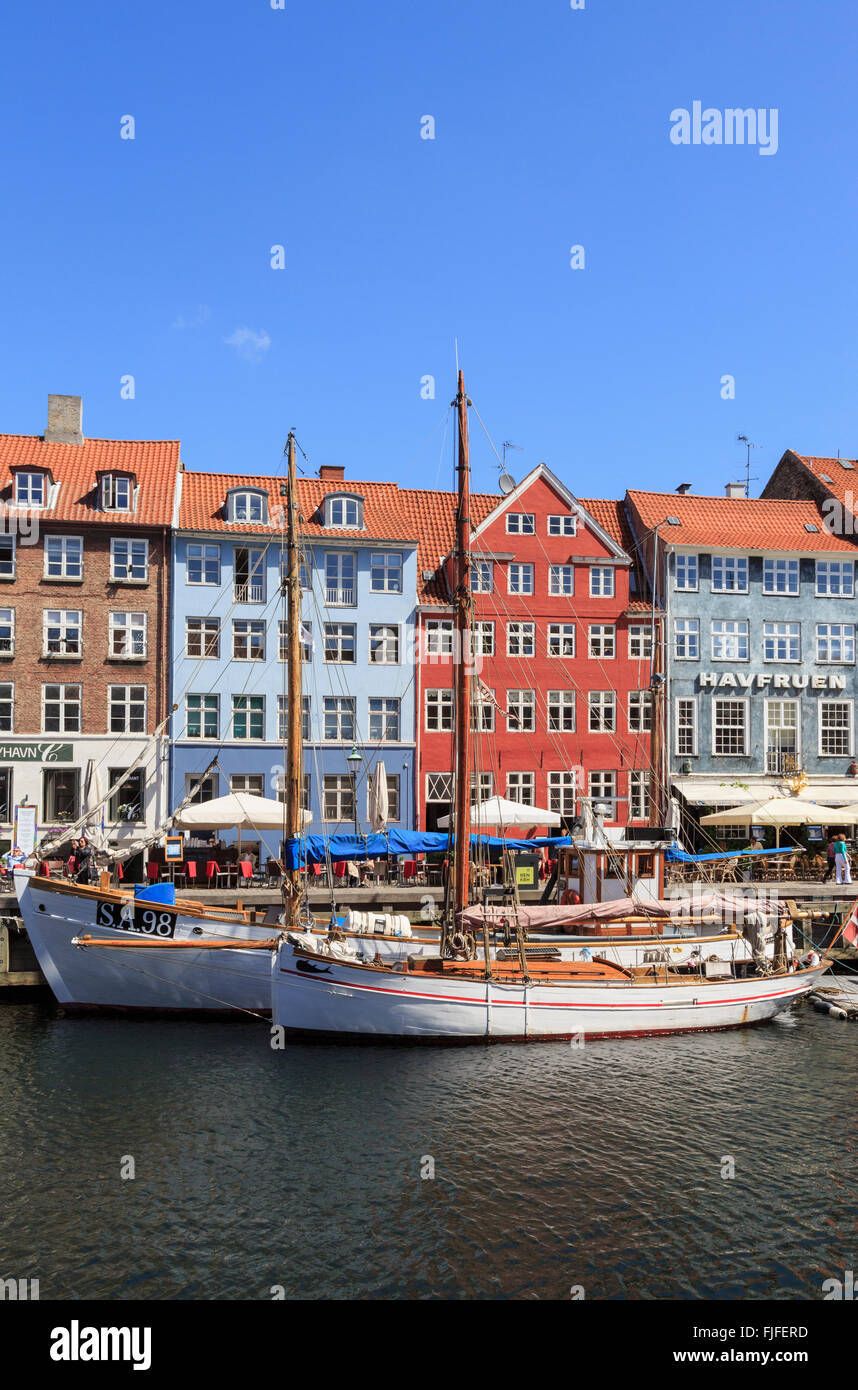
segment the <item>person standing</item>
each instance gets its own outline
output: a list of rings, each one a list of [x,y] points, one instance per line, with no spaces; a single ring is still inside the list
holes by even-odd
[[[76,857],[76,882],[84,884],[91,884],[92,862],[92,850],[85,836],[79,839]]]
[[[826,851],[827,857],[827,867],[821,882],[828,882],[835,872],[835,839],[833,834],[829,834]]]
[[[836,876],[836,884],[851,884],[851,869],[845,841],[841,835],[834,841]]]

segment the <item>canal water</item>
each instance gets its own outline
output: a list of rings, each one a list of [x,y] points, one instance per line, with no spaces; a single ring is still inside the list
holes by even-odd
[[[461,1049],[294,1045],[272,1052],[267,1025],[255,1022],[165,1022],[67,1018],[45,1003],[0,1004],[0,1278],[39,1279],[41,1299],[501,1298],[658,1299],[821,1299],[823,1281],[858,1267],[856,1168],[858,1027],[816,1014],[806,1004],[773,1024],[748,1031],[659,1039]]]

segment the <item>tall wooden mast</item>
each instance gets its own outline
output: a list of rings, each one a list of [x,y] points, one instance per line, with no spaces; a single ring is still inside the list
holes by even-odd
[[[457,641],[455,654],[456,764],[455,794],[454,910],[458,915],[469,903],[470,832],[470,691],[471,647],[470,476],[467,409],[469,403],[465,393],[463,372],[459,370],[456,402],[458,414],[458,499],[456,535],[456,589],[455,596]]]
[[[301,604],[294,431],[290,431],[287,441],[287,670],[288,677],[286,773],[285,836],[288,841],[301,834],[302,746]],[[293,928],[298,925],[301,901],[300,869],[288,867],[286,871],[286,925]]]

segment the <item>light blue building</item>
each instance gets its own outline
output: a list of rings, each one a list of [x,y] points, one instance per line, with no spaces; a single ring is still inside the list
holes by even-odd
[[[417,576],[417,529],[394,484],[344,483],[343,468],[326,467],[318,478],[298,480],[302,541],[304,805],[313,814],[313,832],[347,833],[368,830],[368,785],[377,763],[383,761],[387,777],[390,823],[406,829],[414,827],[414,653]],[[173,548],[172,619],[173,725],[172,804],[191,792],[201,801],[239,790],[276,799],[282,788],[287,697],[285,566],[285,487],[280,479],[185,472],[183,476]],[[279,852],[278,835],[263,836],[262,857]]]

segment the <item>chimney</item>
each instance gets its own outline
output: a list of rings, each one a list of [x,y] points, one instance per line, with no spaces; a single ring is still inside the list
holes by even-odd
[[[691,491],[692,483],[682,483],[675,489],[676,493],[683,496],[687,495]]]
[[[44,438],[46,442],[65,444],[82,445],[84,441],[82,431],[82,398],[78,396],[54,395],[48,394],[48,415]]]
[[[344,481],[345,468],[344,465],[336,465],[326,464],[319,467],[319,476],[320,480],[329,481]]]
[[[744,498],[746,495],[745,484],[741,482],[731,482],[725,485],[725,496],[728,498]]]

